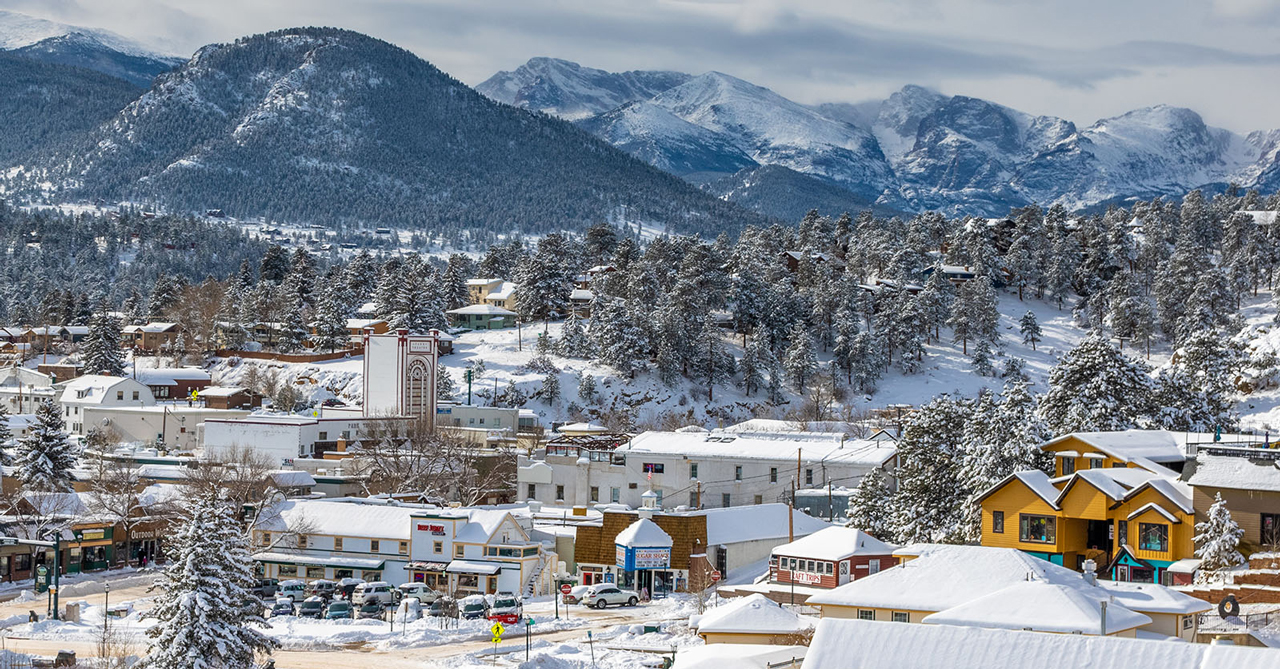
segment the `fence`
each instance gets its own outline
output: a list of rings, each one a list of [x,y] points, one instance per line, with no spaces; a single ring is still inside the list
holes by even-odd
[[[363,354],[360,349],[346,349],[329,353],[294,354],[265,351],[246,351],[222,349],[215,352],[218,357],[238,357],[244,359],[256,359],[283,362],[310,363],[336,360]]]
[[[1208,631],[1242,629],[1261,629],[1269,626],[1274,622],[1280,622],[1280,609],[1265,612],[1245,614],[1228,618],[1222,618],[1218,613],[1211,611],[1198,614],[1198,626],[1201,631]]]

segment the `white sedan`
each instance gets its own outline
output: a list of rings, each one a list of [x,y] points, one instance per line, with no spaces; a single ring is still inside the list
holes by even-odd
[[[640,600],[636,591],[619,589],[615,584],[606,583],[590,586],[582,598],[582,603],[591,607],[602,609],[609,605],[619,605],[636,606]]]

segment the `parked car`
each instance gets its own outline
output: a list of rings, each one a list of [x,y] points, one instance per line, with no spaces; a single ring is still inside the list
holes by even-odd
[[[580,603],[592,586],[586,585],[581,585],[572,587],[570,593],[561,595],[563,604],[576,604]]]
[[[264,578],[257,580],[251,589],[251,593],[264,600],[267,600],[275,596],[278,588],[279,580],[272,578]]]
[[[639,596],[637,592],[630,590],[622,590],[612,583],[591,585],[583,597],[582,603],[595,608],[602,609],[609,605],[620,605],[635,606],[639,601]]]
[[[428,615],[434,617],[457,617],[458,613],[458,603],[450,597],[446,596],[441,596],[431,602],[428,611]]]
[[[296,611],[293,600],[287,597],[280,597],[275,600],[270,611],[270,617],[287,616],[292,616],[296,615]]]
[[[292,601],[300,601],[306,597],[306,584],[301,580],[287,580],[279,583],[276,596],[290,599]]]
[[[442,595],[422,583],[405,583],[397,587],[401,599],[413,598],[425,605],[430,604]]]
[[[317,618],[321,618],[325,610],[324,601],[320,596],[310,596],[297,607],[297,613],[300,617]]]
[[[495,597],[488,616],[491,619],[500,621],[507,624],[517,624],[523,616],[523,610],[521,598],[511,592],[499,592]]]
[[[482,595],[472,595],[459,600],[461,618],[466,619],[480,619],[488,617],[490,606],[488,600]]]
[[[389,583],[381,581],[359,584],[353,592],[351,600],[354,605],[359,606],[372,602],[385,606],[392,605],[396,602],[393,589]]]
[[[357,617],[361,619],[377,619],[383,617],[385,610],[385,606],[377,601],[369,601],[359,606]]]
[[[347,577],[338,581],[335,596],[350,600],[356,588],[365,582],[361,579]]]
[[[325,611],[324,617],[326,620],[347,619],[352,618],[354,609],[349,602],[342,600],[336,600],[329,604]]]
[[[337,589],[337,585],[334,581],[324,580],[316,580],[306,586],[306,591],[309,596],[318,596],[326,600],[331,599],[334,595]]]

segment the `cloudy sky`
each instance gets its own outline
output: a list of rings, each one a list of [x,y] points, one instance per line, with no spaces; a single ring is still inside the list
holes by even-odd
[[[277,28],[304,25],[331,25],[361,31],[405,47],[466,82],[475,85],[499,69],[512,69],[532,56],[555,56],[606,69],[672,69],[695,73],[716,69],[771,88],[800,102],[855,101],[881,97],[910,82],[947,92],[982,97],[1033,113],[1055,114],[1083,124],[1141,106],[1165,103],[1195,108],[1212,124],[1243,131],[1280,125],[1280,0],[352,0],[0,0],[0,7],[73,24],[101,27],[184,56],[201,45]]]

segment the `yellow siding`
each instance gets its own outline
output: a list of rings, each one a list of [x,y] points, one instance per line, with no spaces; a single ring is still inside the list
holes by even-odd
[[[1060,552],[1060,547],[1063,540],[1063,529],[1059,519],[1055,544],[1025,542],[1019,541],[1019,515],[1028,514],[1051,516],[1060,519],[1060,514],[1019,480],[1015,478],[982,501],[982,545],[989,546],[1011,548],[1037,552]],[[993,531],[993,511],[1003,511],[1005,515],[1004,532],[998,534]]]
[[[1176,561],[1181,559],[1194,557],[1194,516],[1185,513],[1161,494],[1148,488],[1112,510],[1111,515],[1114,522],[1126,520],[1131,513],[1150,503],[1155,503],[1178,518],[1182,522],[1174,524],[1154,510],[1149,510],[1128,521],[1128,535],[1123,542],[1133,547],[1135,556],[1142,560],[1150,559]],[[1154,551],[1142,550],[1138,547],[1139,531],[1139,524],[1144,522],[1166,525],[1169,529],[1169,551]]]
[[[1064,517],[1094,520],[1105,520],[1107,516],[1107,511],[1111,501],[1108,497],[1081,479],[1077,479],[1071,486],[1060,504],[1062,508],[1061,512]]]
[[[824,618],[857,619],[859,610],[872,610],[875,621],[886,622],[893,622],[892,614],[895,612],[908,614],[908,623],[921,623],[925,617],[937,611],[925,611],[898,609],[820,605],[821,612],[820,616]]]
[[[745,644],[768,645],[786,645],[791,635],[775,634],[714,633],[701,634],[706,644]]]

